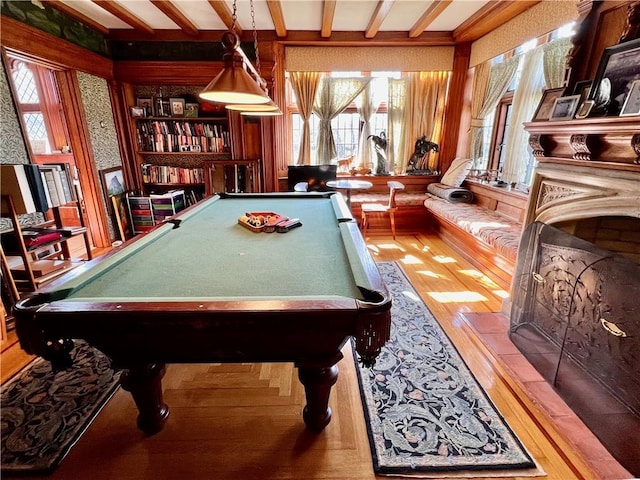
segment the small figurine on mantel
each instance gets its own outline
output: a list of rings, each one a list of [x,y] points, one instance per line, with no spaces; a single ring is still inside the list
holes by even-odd
[[[386,154],[387,142],[386,135],[385,131],[381,131],[379,136],[371,135],[367,138],[372,140],[374,144],[377,157],[377,161],[375,171],[376,175],[388,175],[387,164],[387,159]]]
[[[429,168],[428,162],[429,156],[429,152],[432,151],[436,153],[439,152],[439,145],[426,139],[424,135],[416,140],[414,152],[407,165],[406,173],[415,175],[426,174],[431,174],[433,173]]]

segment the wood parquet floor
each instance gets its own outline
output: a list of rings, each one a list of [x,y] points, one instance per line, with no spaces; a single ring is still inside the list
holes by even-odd
[[[346,345],[343,360],[339,363],[340,375],[331,395],[332,421],[322,434],[315,435],[305,430],[301,415],[305,395],[292,364],[237,364],[169,365],[164,381],[165,399],[172,411],[163,432],[147,438],[135,427],[136,409],[129,393],[119,390],[49,479],[101,480],[106,479],[139,480],[174,479],[178,480],[219,479],[231,480],[276,479],[375,480],[351,350]],[[481,272],[477,271],[433,234],[401,235],[395,241],[385,236],[369,237],[368,243],[376,261],[399,261],[428,306],[441,323],[482,385],[518,436],[546,473],[549,480],[592,479],[594,474],[575,452],[553,435],[544,418],[535,414],[535,407],[520,398],[465,325],[459,321],[459,312],[499,312],[506,293]]]

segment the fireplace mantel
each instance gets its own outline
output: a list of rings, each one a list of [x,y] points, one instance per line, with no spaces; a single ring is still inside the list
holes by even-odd
[[[535,122],[524,124],[530,135],[530,145],[538,162],[534,174],[525,225],[538,221],[549,224],[572,220],[604,216],[623,216],[640,218],[640,117],[598,117],[578,120]]]

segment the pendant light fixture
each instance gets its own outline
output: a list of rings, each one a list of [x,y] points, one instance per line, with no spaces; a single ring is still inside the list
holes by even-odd
[[[279,108],[268,95],[266,87],[266,82],[261,76],[257,82],[264,86],[263,94],[268,98],[268,102],[252,102],[248,104],[239,102],[227,104],[225,107],[230,110],[240,111],[242,115],[255,116],[272,116],[281,115],[282,113]],[[254,46],[256,57],[256,70],[258,75],[260,75],[260,60],[256,26],[255,25],[255,14],[253,0],[249,0],[250,5],[253,31]]]
[[[199,97],[205,100],[216,102],[239,104],[261,104],[269,102],[270,98],[255,79],[245,70],[243,57],[239,52],[240,45],[239,38],[235,32],[237,4],[235,0],[233,2],[232,25],[231,30],[223,34],[222,41],[225,51],[223,58],[224,65],[222,71],[199,93]]]

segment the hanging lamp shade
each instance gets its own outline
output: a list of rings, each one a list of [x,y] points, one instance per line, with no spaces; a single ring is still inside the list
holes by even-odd
[[[270,99],[267,103],[257,104],[229,104],[225,106],[226,109],[244,112],[265,112],[280,111],[279,107]]]
[[[282,111],[279,109],[276,110],[266,111],[243,111],[242,110],[241,115],[246,116],[277,116],[282,115]]]
[[[226,50],[223,56],[224,66],[222,71],[199,93],[199,97],[205,100],[217,102],[237,104],[261,104],[269,102],[270,99],[254,79],[249,74],[245,69],[243,63],[243,58],[236,50],[239,44],[239,40],[237,36],[234,32],[228,31],[222,36],[222,43]]]

